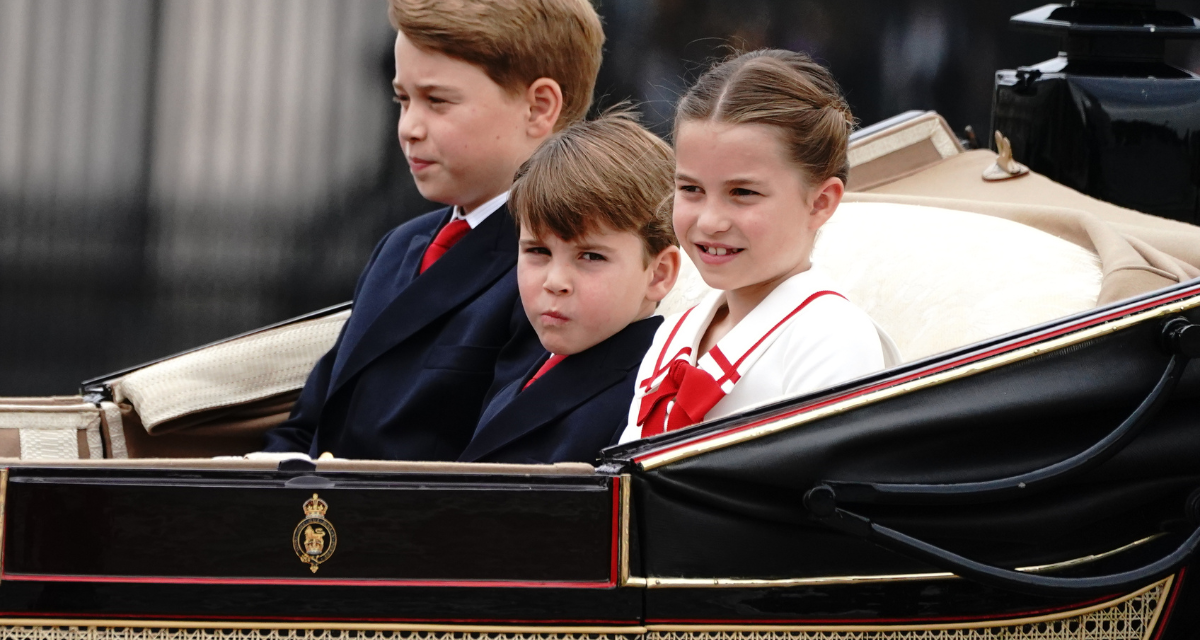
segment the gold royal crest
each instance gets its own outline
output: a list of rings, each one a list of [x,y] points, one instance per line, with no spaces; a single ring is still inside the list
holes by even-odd
[[[296,527],[293,534],[293,543],[294,551],[302,562],[309,564],[312,572],[317,572],[319,565],[329,559],[335,551],[337,542],[336,532],[333,526],[325,517],[329,505],[315,493],[302,505],[306,516]]]

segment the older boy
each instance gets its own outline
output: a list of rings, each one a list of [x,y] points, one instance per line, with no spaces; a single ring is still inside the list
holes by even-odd
[[[485,410],[474,437],[458,460],[524,463],[593,461],[602,447],[616,442],[634,392],[634,376],[662,318],[653,315],[657,305],[672,288],[681,262],[667,210],[662,206],[672,194],[674,159],[669,147],[626,114],[610,114],[592,122],[575,124],[544,144],[520,170],[510,200],[520,227],[519,287],[524,310],[548,353],[521,378],[499,391]]]
[[[332,453],[338,457],[419,460],[455,460],[470,439],[489,390],[520,375],[541,351],[518,303],[516,278],[517,236],[505,203],[514,173],[542,142],[567,124],[582,119],[590,103],[604,39],[599,18],[587,0],[389,0],[389,18],[396,29],[394,90],[402,108],[398,128],[399,140],[419,190],[428,199],[452,205],[400,225],[381,240],[358,282],[352,315],[334,346],[315,366],[288,421],[267,434],[267,452]]]

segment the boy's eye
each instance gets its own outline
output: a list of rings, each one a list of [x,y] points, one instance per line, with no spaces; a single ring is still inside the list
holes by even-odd
[[[605,261],[606,257],[601,254],[593,252],[583,252],[580,257],[586,261]]]
[[[732,196],[736,197],[740,197],[761,195],[761,194],[752,190],[743,188],[735,188],[730,191]]]
[[[549,250],[545,247],[527,247],[524,252],[531,255],[542,255],[547,256],[551,255]]]
[[[391,99],[394,103],[403,105],[408,100],[407,96],[396,95]]]

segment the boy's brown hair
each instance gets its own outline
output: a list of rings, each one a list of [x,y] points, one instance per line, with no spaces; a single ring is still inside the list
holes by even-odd
[[[549,78],[558,82],[563,94],[563,105],[556,130],[583,119],[591,103],[605,39],[599,16],[588,0],[389,0],[389,20],[394,28],[404,33],[414,46],[466,61],[480,68],[497,84],[513,93],[523,91],[539,78]]]
[[[674,155],[669,145],[641,126],[631,111],[608,111],[595,120],[576,123],[547,140],[518,171],[509,199],[510,210],[519,224],[539,238],[550,232],[567,241],[594,231],[610,230],[632,232],[642,238],[647,262],[666,248],[677,244],[671,222],[670,201],[674,187]]]
[[[686,121],[710,121],[734,124],[764,124],[776,127],[793,162],[802,169],[813,184],[819,184],[831,177],[838,177],[845,183],[849,174],[848,143],[855,120],[837,83],[829,71],[806,54],[783,50],[757,50],[727,59],[705,72],[681,100],[676,110],[675,131]]]

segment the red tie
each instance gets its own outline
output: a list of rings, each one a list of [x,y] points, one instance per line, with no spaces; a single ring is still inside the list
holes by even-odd
[[[463,219],[456,219],[444,226],[430,244],[423,256],[419,272],[422,273],[441,257],[456,243],[464,237],[471,228],[469,224]]]
[[[568,356],[562,355],[552,354],[542,366],[537,371],[522,388],[522,391],[528,388],[535,381],[567,357]]]
[[[641,437],[645,438],[668,431],[690,426],[703,420],[707,414],[726,394],[709,373],[690,364],[685,360],[677,359],[671,363],[666,375],[656,390],[645,395],[642,399],[639,411],[638,424],[642,426]],[[674,404],[667,417],[667,407],[673,400]]]

